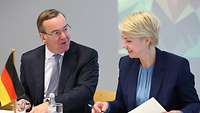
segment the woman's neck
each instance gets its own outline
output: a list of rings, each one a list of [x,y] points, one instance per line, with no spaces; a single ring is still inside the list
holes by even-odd
[[[155,47],[150,47],[150,48],[146,50],[141,58],[139,58],[141,63],[144,68],[148,68],[149,67],[155,63],[156,53]]]

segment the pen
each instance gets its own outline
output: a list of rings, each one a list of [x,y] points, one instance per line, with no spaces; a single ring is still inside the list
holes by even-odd
[[[88,104],[89,107],[97,111],[91,104]],[[101,113],[104,113],[103,109],[102,111],[101,109]]]

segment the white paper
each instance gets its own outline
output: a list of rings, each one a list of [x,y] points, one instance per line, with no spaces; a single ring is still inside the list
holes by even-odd
[[[148,100],[144,103],[132,110],[133,111],[127,112],[130,113],[159,113],[166,112],[166,111],[158,102],[157,100],[156,102],[156,99],[152,97],[152,98]]]
[[[6,110],[0,110],[0,113],[14,113],[14,111]],[[16,111],[16,113],[27,113],[25,111],[19,112],[20,111]]]
[[[26,113],[26,110],[22,111],[16,111],[16,113]]]
[[[0,110],[0,113],[14,113],[14,111],[4,110]]]

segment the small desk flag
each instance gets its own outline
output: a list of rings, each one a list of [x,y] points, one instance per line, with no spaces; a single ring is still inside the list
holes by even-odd
[[[19,97],[23,95],[24,94],[24,90],[20,81],[18,77],[17,72],[15,68],[14,61],[14,52],[16,51],[12,51],[8,59],[4,68],[0,77],[0,106],[4,106],[15,100],[17,100],[17,97]]]

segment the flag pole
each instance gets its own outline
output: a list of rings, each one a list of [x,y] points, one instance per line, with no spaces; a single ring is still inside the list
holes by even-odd
[[[15,58],[16,54],[16,49],[12,48],[12,50],[11,50],[13,53],[13,62],[16,68],[16,60],[15,62],[16,56]]]
[[[13,54],[13,61],[15,68],[16,66],[16,56],[15,58],[16,54],[16,49],[12,48],[12,50],[11,50]],[[14,113],[16,113],[16,107],[17,109],[16,103],[17,105],[17,99],[15,99],[12,103]]]

